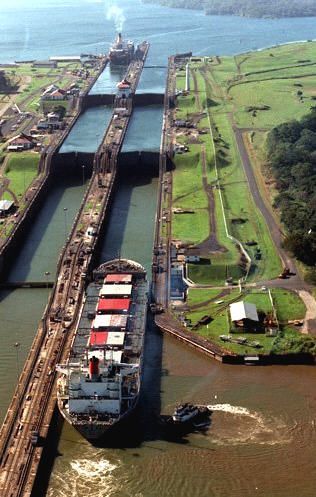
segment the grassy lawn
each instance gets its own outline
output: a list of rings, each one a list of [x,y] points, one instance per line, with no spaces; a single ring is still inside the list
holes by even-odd
[[[274,69],[282,67],[286,67],[297,64],[301,61],[306,61],[299,64],[305,64],[308,61],[312,62],[316,62],[316,43],[312,42],[307,43],[298,43],[269,48],[265,50],[238,55],[235,60],[241,64],[241,71],[244,73],[254,72],[266,69]]]
[[[236,289],[227,289],[223,291],[212,289],[190,289],[188,293],[187,305],[190,307],[200,305],[198,308],[192,309],[186,313],[186,318],[191,319],[192,325],[196,324],[203,316],[207,315],[212,317],[212,322],[207,325],[201,325],[194,330],[198,335],[208,339],[226,349],[238,354],[269,353],[273,352],[278,353],[285,353],[294,347],[299,348],[304,343],[306,337],[296,330],[287,325],[282,328],[278,337],[273,337],[267,336],[263,333],[252,333],[240,331],[233,335],[246,337],[250,341],[260,342],[261,347],[259,350],[252,347],[231,343],[223,342],[219,337],[223,334],[228,335],[230,330],[229,321],[229,304],[237,300],[244,300],[256,304],[258,310],[269,312],[272,308],[268,293],[260,291],[248,291],[242,294]],[[272,290],[272,296],[279,320],[286,322],[292,319],[300,319],[304,318],[306,310],[304,304],[296,293],[278,289]],[[314,341],[311,342],[315,345]]]
[[[175,160],[176,168],[173,175],[173,207],[178,208],[194,210],[194,213],[178,214],[173,214],[172,219],[172,230],[174,238],[184,240],[188,242],[195,243],[201,242],[209,236],[209,217],[207,209],[208,204],[207,197],[202,184],[202,167],[198,152],[197,146],[192,146],[190,151],[182,156],[176,156]]]
[[[273,298],[277,309],[277,315],[280,322],[284,321],[285,322],[289,320],[301,319],[305,316],[306,308],[304,302],[300,299],[296,293],[287,291],[280,289],[274,289],[272,293]]]
[[[187,264],[188,272],[188,278],[197,284],[204,285],[223,286],[227,277],[232,277],[236,283],[244,274],[241,268],[235,264],[229,262],[229,252],[225,255],[213,255],[210,260],[204,259],[199,263],[191,264]],[[226,264],[225,262],[225,258],[227,258]]]
[[[14,192],[16,196],[22,196],[33,180],[37,175],[38,167],[40,156],[39,154],[32,152],[21,152],[19,153],[10,153],[6,166],[5,176],[10,180],[9,188]]]
[[[241,127],[262,127],[271,128],[283,122],[289,121],[294,118],[299,118],[308,113],[312,104],[311,98],[300,99],[297,94],[299,90],[304,92],[304,87],[299,88],[294,86],[293,79],[271,79],[273,80],[251,82],[246,84],[240,84],[232,87],[229,93],[233,100],[235,111],[236,123]],[[250,106],[260,106],[265,104],[271,108],[268,110],[258,110],[256,117],[245,109]],[[314,87],[316,90],[316,82],[314,77]]]
[[[23,90],[18,90],[18,93],[14,96],[14,101],[19,104],[32,95],[32,98],[25,103],[25,110],[36,112],[39,110],[40,98],[42,91],[41,89],[46,87],[53,83],[57,83],[61,87],[67,87],[72,81],[80,82],[76,76],[70,74],[70,71],[81,68],[81,64],[75,63],[59,63],[57,68],[33,68],[31,63],[23,63],[16,67],[6,71],[13,81],[17,82],[21,88],[21,85],[25,86]],[[83,87],[83,83],[78,85]]]
[[[250,277],[256,279],[274,278],[280,270],[281,264],[264,219],[254,204],[240,159],[229,115],[230,110],[223,95],[221,99],[217,99],[218,105],[209,110],[215,131],[215,140],[218,162],[218,173],[221,186],[226,218],[230,234],[242,242],[253,261]],[[245,244],[253,239],[257,243],[256,248],[260,249],[261,259],[255,259],[255,249],[249,249]],[[211,80],[211,74],[206,80]]]
[[[210,254],[201,259],[200,264],[187,264],[188,278],[198,284],[205,285],[222,286],[227,277],[232,276],[235,282],[244,274],[239,262],[239,253],[234,243],[227,238],[220,199],[221,194],[229,233],[242,242],[253,261],[249,279],[256,281],[273,278],[280,272],[281,263],[265,221],[255,205],[240,158],[233,127],[248,128],[247,143],[260,191],[267,204],[275,195],[275,186],[272,178],[266,179],[261,169],[265,159],[264,143],[268,132],[277,124],[304,116],[316,102],[316,42],[282,46],[232,57],[223,57],[206,61],[191,62],[191,91],[189,95],[177,98],[177,119],[190,119],[198,112],[208,109],[214,138],[219,183],[222,190],[213,189],[214,196],[217,239],[223,248],[220,252]],[[316,343],[314,339],[301,334],[298,330],[288,325],[288,320],[303,319],[306,311],[304,304],[296,293],[274,288],[272,295],[281,329],[277,337],[271,337],[261,333],[243,333],[249,340],[258,341],[262,347],[257,349],[236,344],[223,344],[218,335],[229,333],[228,304],[238,296],[238,289],[228,290],[190,289],[187,302],[190,310],[186,314],[194,326],[202,316],[209,315],[214,320],[207,326],[199,326],[195,332],[236,353],[277,353],[316,350]],[[199,144],[191,145],[184,135],[176,139],[180,143],[185,143],[190,149],[190,153],[175,157],[176,167],[173,178],[174,183],[173,198],[175,207],[193,208],[196,214],[186,215],[181,219],[173,214],[173,231],[179,238],[196,243],[202,239],[202,230],[209,228],[209,221],[202,226],[207,198],[202,186],[201,149],[205,147],[207,158],[207,179],[209,184],[215,186],[216,182],[212,141],[209,133],[199,136]],[[268,293],[259,291],[247,291],[241,298],[256,304],[259,310],[269,312],[272,308]],[[177,89],[183,89],[185,84],[185,70],[177,74]],[[201,129],[210,127],[207,115],[202,117],[197,126]],[[196,98],[192,73],[197,81],[199,92]],[[222,305],[215,304],[215,300],[225,300]],[[245,245],[249,241],[257,243],[253,246]]]
[[[177,142],[189,146],[189,152],[181,155],[176,155],[174,160],[176,168],[173,173],[173,207],[194,210],[194,214],[172,214],[172,232],[173,238],[196,244],[206,240],[210,234],[210,222],[208,208],[208,199],[203,186],[203,171],[201,155],[203,146],[205,152],[206,162],[206,177],[209,184],[214,184],[216,179],[214,164],[213,147],[209,132],[198,136],[198,143],[190,143],[190,137],[178,133]],[[218,238],[221,244],[227,251],[223,257],[221,253],[216,255],[217,267],[207,265],[206,271],[201,270],[201,265],[196,272],[193,266],[189,268],[190,277],[195,281],[210,284],[222,284],[225,278],[227,262],[233,266],[238,262],[238,254],[233,243],[226,236],[222,211],[218,192],[214,189],[215,210],[219,218],[216,228]],[[193,92],[186,96],[179,96],[177,100],[177,110],[176,115],[177,119],[188,119],[204,110],[208,98],[204,79],[199,72],[195,70],[195,75],[198,83],[200,108]],[[204,129],[209,130],[209,121],[205,112],[197,124],[197,129]],[[185,82],[185,72],[181,71],[177,76],[177,89],[183,89]],[[191,88],[195,86],[191,76]],[[238,278],[240,273],[238,269]]]
[[[251,159],[255,167],[259,168],[264,160],[264,143],[268,130],[281,122],[304,116],[316,101],[316,42],[286,45],[231,57],[214,58],[190,63],[191,93],[177,98],[177,119],[188,119],[207,106],[214,136],[219,179],[229,233],[241,241],[252,259],[252,266],[249,278],[255,281],[273,278],[280,272],[281,263],[264,219],[254,203],[241,162],[232,126],[234,122],[238,127],[254,129],[255,133]],[[174,174],[174,201],[176,207],[197,209],[195,213],[181,218],[173,214],[173,232],[176,238],[196,243],[206,238],[210,223],[202,220],[206,210],[206,197],[202,187],[200,160],[201,143],[205,148],[208,162],[207,177],[209,184],[215,184],[214,158],[210,134],[199,136],[200,144],[190,145],[186,137],[182,136],[177,140],[190,146],[190,153],[176,157],[176,170]],[[227,239],[219,192],[214,188],[217,239],[226,252],[210,255],[211,265],[208,260],[199,265],[188,265],[188,277],[197,283],[206,284],[222,284],[227,274],[239,279],[242,270],[239,266],[239,254],[234,243]],[[262,195],[272,202],[275,192],[271,186],[266,187],[262,174],[256,170],[256,176]],[[177,89],[183,89],[185,84],[185,70],[177,73]],[[209,126],[207,117],[203,117],[197,126],[201,129]],[[197,82],[199,93],[196,99],[193,74]],[[250,241],[255,241],[257,245],[250,247],[245,244]],[[254,112],[248,110],[250,106],[258,109]],[[268,106],[267,110],[263,110],[262,106]],[[195,222],[196,226],[195,234],[193,227]]]

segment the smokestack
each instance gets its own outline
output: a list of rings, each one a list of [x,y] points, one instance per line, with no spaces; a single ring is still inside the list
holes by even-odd
[[[188,92],[190,91],[190,75],[189,64],[186,64],[186,78],[185,91]]]
[[[117,38],[117,44],[120,45],[122,44],[122,35],[119,31]]]
[[[97,357],[93,356],[89,361],[89,376],[92,381],[97,381],[99,377],[99,360]]]

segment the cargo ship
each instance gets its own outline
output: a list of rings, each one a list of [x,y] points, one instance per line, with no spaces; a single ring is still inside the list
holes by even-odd
[[[59,374],[57,382],[57,394],[58,406],[62,416],[88,440],[93,441],[102,438],[133,411],[137,404],[141,385],[144,342],[148,295],[148,286],[145,269],[138,263],[125,259],[116,259],[100,265],[93,273],[93,281],[88,285],[84,301],[68,359],[65,364],[60,364],[56,367]]]
[[[115,65],[128,65],[134,57],[134,43],[131,41],[124,41],[121,33],[118,33],[116,41],[113,44],[110,49],[109,56],[110,62]]]

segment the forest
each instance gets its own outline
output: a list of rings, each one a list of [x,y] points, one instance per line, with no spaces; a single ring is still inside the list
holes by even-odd
[[[316,4],[315,0],[261,0],[260,2],[255,0],[142,0],[146,3],[159,3],[166,6],[204,10],[206,14],[213,15],[235,15],[249,17],[304,17],[316,15]]]
[[[294,121],[279,125],[270,132],[267,139],[267,147],[269,163],[275,180],[278,194],[275,200],[275,206],[281,211],[281,219],[287,229],[287,233],[284,243],[285,248],[289,250],[300,260],[309,266],[315,266],[316,262],[316,109],[299,121]]]

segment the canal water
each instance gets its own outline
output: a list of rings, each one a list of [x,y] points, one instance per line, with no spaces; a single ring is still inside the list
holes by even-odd
[[[85,152],[94,153],[97,149],[102,140],[105,131],[110,121],[112,113],[112,108],[109,106],[99,106],[101,107],[89,108],[82,113],[63,144],[60,150],[60,153],[64,153],[76,151],[77,152]]]
[[[162,365],[161,360],[162,337],[155,331],[149,328],[145,356],[144,385],[138,420],[125,435],[125,444],[118,440],[118,447],[104,448],[94,448],[66,423],[64,426],[48,492],[49,497],[167,497],[315,497],[315,414],[316,404],[315,393],[316,369],[306,367],[257,367],[223,366],[200,355],[170,338],[163,337]],[[212,405],[213,411],[211,427],[204,433],[189,435],[181,439],[167,440],[156,421],[161,403],[162,413],[170,413],[178,401],[186,401]]]
[[[152,105],[144,107],[136,107],[133,112],[132,116],[126,135],[122,149],[122,152],[143,151],[159,152],[161,140],[162,119],[163,111],[163,107],[160,105]],[[150,133],[148,133],[148,126],[150,126]]]
[[[64,243],[82,199],[85,186],[79,181],[75,179],[69,179],[64,182],[56,185],[48,195],[23,243],[8,277],[8,281],[51,281],[55,279],[56,267],[60,251]],[[33,339],[34,335],[48,299],[49,290],[35,289],[19,289],[12,291],[0,291],[0,332],[1,336],[0,359],[0,419],[2,420],[12,396],[18,374],[22,367]],[[44,275],[47,271],[50,275]]]
[[[112,94],[116,93],[117,89],[117,83],[121,81],[125,74],[126,70],[123,66],[112,66],[108,64],[97,80],[94,85],[90,90],[89,94],[93,95],[98,94]]]
[[[167,66],[156,67],[148,66],[146,65],[143,70],[139,83],[137,90],[137,93],[158,93],[165,94],[165,89],[167,73]],[[166,64],[166,61],[163,63]]]
[[[316,449],[315,418],[316,400],[315,391],[316,369],[307,367],[272,367],[254,368],[223,366],[211,361],[167,337],[162,337],[150,324],[147,331],[143,388],[139,411],[129,433],[125,433],[117,448],[93,448],[68,425],[64,426],[47,494],[51,497],[157,497],[315,497],[315,469]],[[235,53],[279,43],[315,37],[315,19],[245,19],[236,17],[206,16],[201,12],[171,9],[159,6],[142,4],[139,0],[121,0],[120,6],[126,19],[123,32],[136,41],[147,39],[152,44],[146,66],[164,66],[169,54],[191,50],[198,55]],[[106,19],[105,2],[96,0],[63,0],[56,6],[56,2],[19,0],[1,7],[0,57],[2,61],[33,58],[44,59],[54,54],[99,53],[107,49],[115,34],[114,22]],[[102,258],[129,254],[150,268],[157,179],[139,178],[132,176],[122,183],[116,195],[102,253]],[[4,415],[20,368],[47,300],[47,290],[18,290],[0,293],[1,346],[0,351],[0,415]],[[25,269],[23,257],[11,277],[37,278],[46,271],[54,271],[63,236],[63,207],[77,208],[83,195],[78,184],[78,191],[71,202],[62,199],[68,188],[64,189],[48,217],[31,241],[25,240]],[[167,440],[157,422],[158,412],[170,413],[177,402],[190,401],[213,405],[212,423],[207,433],[190,435],[181,440]],[[85,151],[92,151],[91,141],[101,130],[92,111],[91,119],[68,150],[77,150],[86,139]],[[150,67],[143,72],[139,91],[153,91],[163,85],[164,69]],[[60,246],[48,234],[55,209],[61,209],[53,231],[60,240]],[[151,134],[152,122],[148,122],[143,142],[144,148]],[[104,74],[104,85],[110,87],[112,75]],[[33,261],[32,254],[39,259],[39,267]]]

